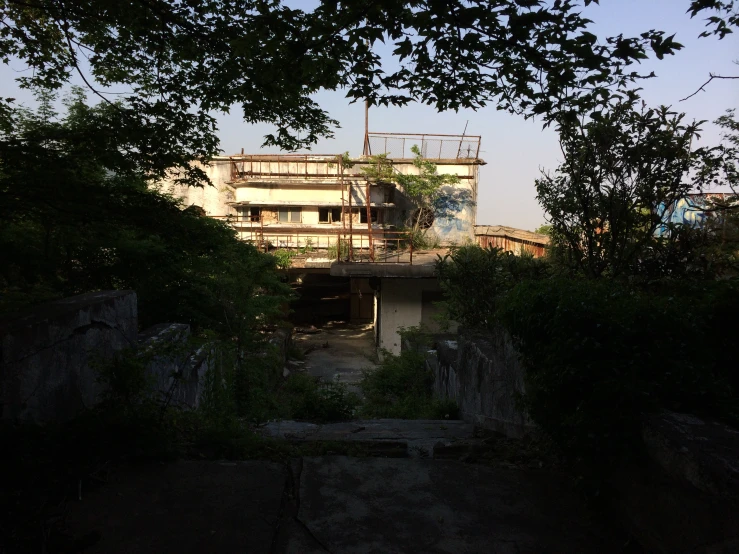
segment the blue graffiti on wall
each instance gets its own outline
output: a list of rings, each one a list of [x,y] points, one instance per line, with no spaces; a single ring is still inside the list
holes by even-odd
[[[657,212],[664,224],[659,227],[655,233],[659,236],[663,236],[668,234],[670,225],[683,225],[695,228],[701,228],[711,218],[716,217],[715,212],[706,211],[710,204],[711,199],[714,195],[709,194],[707,195],[693,195],[680,199],[669,205],[662,203],[658,204]]]
[[[434,218],[433,229],[441,240],[457,241],[471,235],[474,222],[474,212],[473,208],[475,204],[470,190],[447,186],[442,191],[433,204]]]

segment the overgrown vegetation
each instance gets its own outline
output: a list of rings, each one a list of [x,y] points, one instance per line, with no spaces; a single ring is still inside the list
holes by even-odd
[[[194,159],[205,163],[219,152],[215,113],[241,105],[245,122],[272,122],[277,128],[264,142],[294,151],[331,135],[336,122],[312,99],[318,90],[346,88],[348,97],[396,107],[418,100],[442,110],[490,105],[560,127],[566,163],[550,180],[542,179],[540,197],[552,217],[552,273],[566,279],[549,278],[539,263],[460,248],[445,264],[463,263],[480,278],[474,281],[452,267],[444,276],[452,313],[468,324],[510,326],[535,369],[529,389],[532,413],[568,422],[559,436],[574,455],[587,458],[602,442],[584,440],[593,421],[610,417],[618,446],[642,408],[659,405],[710,410],[731,418],[736,383],[726,368],[732,367],[723,338],[735,336],[734,283],[716,284],[714,277],[729,278],[735,250],[710,230],[702,237],[686,229],[671,229],[666,240],[653,241],[653,202],[677,198],[682,182],[663,182],[663,176],[685,178],[684,161],[702,180],[736,182],[736,140],[694,162],[689,139],[697,130],[662,112],[618,111],[630,85],[647,76],[632,70],[650,52],[661,58],[683,48],[661,30],[597,40],[579,2],[502,0],[494,5],[456,0],[450,3],[398,2],[343,2],[337,19],[335,2],[321,2],[312,10],[288,8],[277,2],[218,0],[197,3],[140,2],[135,5],[107,0],[40,0],[1,3],[0,53],[5,63],[21,64],[19,84],[38,91],[41,109],[32,113],[8,97],[0,98],[0,311],[8,311],[44,300],[93,290],[133,288],[138,294],[141,326],[168,320],[189,323],[197,340],[211,342],[216,356],[201,411],[189,414],[163,408],[146,395],[140,360],[116,359],[106,378],[111,390],[105,402],[65,428],[28,429],[8,437],[5,476],[34,477],[9,491],[12,505],[53,490],[72,497],[81,482],[91,483],[110,460],[155,453],[237,457],[281,451],[246,433],[243,421],[259,421],[284,412],[327,419],[349,415],[354,401],[341,389],[292,376],[284,385],[261,334],[280,315],[289,292],[276,271],[276,260],[237,240],[233,230],[149,186],[166,177],[196,187],[210,184]],[[380,370],[367,379],[368,403],[377,414],[443,414],[428,401],[429,377],[416,355],[388,357]],[[596,326],[582,327],[588,356],[625,356],[605,365],[613,374],[589,371],[599,360],[577,361],[553,344],[573,313]],[[692,0],[690,17],[710,12],[706,33],[723,37],[738,25],[734,1]],[[697,298],[701,307],[689,312],[713,351],[703,359],[685,346],[687,332],[671,302],[678,298],[688,306]],[[55,92],[67,86],[75,74],[103,101],[91,108],[79,88],[71,91],[64,116],[54,112]],[[422,181],[406,182],[430,209],[444,209],[424,187],[442,178],[416,154]],[[651,325],[661,327],[659,348],[681,353],[676,381],[668,364],[659,365],[650,344]],[[615,312],[608,337],[617,345],[604,350],[596,323]],[[372,51],[379,40],[394,43],[391,63]],[[649,323],[640,336],[626,329],[629,316]],[[611,387],[599,406],[581,395],[598,394],[605,385]],[[631,364],[646,371],[632,385]],[[410,226],[417,229],[426,215],[419,209]],[[39,506],[32,506],[29,522],[38,523]],[[646,390],[655,401],[647,404],[638,396]],[[634,357],[649,352],[650,367]],[[344,257],[344,245],[338,244],[333,256]],[[548,403],[550,394],[562,396],[559,404]],[[737,131],[729,116],[723,128]]]
[[[10,311],[39,301],[96,290],[131,289],[137,292],[141,328],[163,321],[190,323],[196,332],[206,328],[229,340],[237,336],[241,342],[254,339],[258,328],[282,316],[280,307],[291,292],[275,272],[275,259],[238,240],[233,229],[186,206],[163,192],[152,188],[138,168],[129,166],[120,156],[133,146],[116,130],[117,107],[103,103],[90,108],[81,89],[76,89],[64,99],[67,113],[59,114],[54,110],[55,95],[39,91],[39,110],[11,109],[9,127],[0,130],[0,249],[4,253],[0,270],[0,311]]]
[[[417,145],[412,145],[411,150],[414,156],[413,164],[418,174],[407,174],[396,171],[386,153],[370,156],[367,164],[361,167],[362,172],[371,182],[382,182],[398,184],[412,208],[404,224],[414,248],[418,249],[431,247],[437,239],[426,233],[436,218],[448,218],[456,216],[464,207],[473,205],[472,196],[470,191],[456,187],[461,178],[453,174],[439,174],[435,163],[425,158]]]
[[[338,239],[336,244],[330,245],[327,249],[327,257],[332,260],[335,259],[348,259],[349,255],[350,245],[350,240]]]
[[[737,280],[736,197],[730,194],[692,199],[687,195],[718,183],[735,189],[737,172],[736,125],[729,115],[718,122],[727,131],[724,144],[713,148],[691,148],[691,141],[699,130],[697,124],[682,125],[682,117],[665,109],[634,111],[631,102],[592,118],[589,123],[560,127],[566,160],[554,177],[546,175],[537,182],[538,197],[550,220],[550,249],[546,259],[516,256],[494,248],[460,247],[437,264],[439,279],[447,295],[446,315],[464,325],[512,334],[527,366],[526,391],[521,402],[537,424],[548,433],[595,490],[608,470],[640,452],[643,414],[665,409],[697,414],[739,425],[739,382],[727,344],[739,330],[739,284]],[[693,225],[669,219],[679,203],[686,203],[700,216]]]
[[[337,382],[323,382],[305,373],[296,373],[289,376],[279,393],[278,399],[280,403],[280,416],[285,419],[305,420],[323,423],[349,420],[355,417],[360,400],[356,393],[349,392],[345,384]]]
[[[434,374],[425,364],[425,356],[415,348],[402,350],[401,355],[394,355],[386,351],[382,353],[380,365],[375,369],[365,372],[361,384],[364,400],[361,409],[361,416],[371,418],[432,419],[458,419],[458,411],[454,402],[436,399],[433,393]],[[401,334],[404,340],[419,348],[431,338],[420,328],[403,329]]]
[[[271,253],[276,259],[277,267],[283,270],[289,269],[291,265],[291,261],[297,254],[297,252],[285,249],[278,249]]]

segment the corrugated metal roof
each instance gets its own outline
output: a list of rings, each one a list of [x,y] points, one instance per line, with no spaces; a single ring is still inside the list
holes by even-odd
[[[499,225],[492,226],[484,225],[476,225],[474,229],[475,236],[493,236],[510,238],[545,245],[549,243],[549,236],[520,229]]]

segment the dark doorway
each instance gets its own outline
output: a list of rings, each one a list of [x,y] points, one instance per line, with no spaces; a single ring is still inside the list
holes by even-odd
[[[296,325],[311,325],[320,326],[330,321],[338,321],[349,322],[351,315],[351,301],[350,278],[334,277],[326,273],[313,273],[302,275],[299,281],[292,285],[297,297],[290,305],[292,312],[289,319]]]

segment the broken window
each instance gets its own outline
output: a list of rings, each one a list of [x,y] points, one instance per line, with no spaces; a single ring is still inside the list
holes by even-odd
[[[377,223],[378,219],[378,212],[376,208],[371,208],[370,213],[371,223]],[[363,207],[360,211],[360,223],[367,223],[367,209]]]
[[[342,212],[341,208],[332,208],[331,211],[331,220],[334,222],[341,222],[341,212]]]
[[[286,222],[297,223],[301,222],[302,208],[289,208],[291,209],[280,208],[278,218],[279,222]]]
[[[259,222],[261,217],[261,208],[259,207],[250,207],[249,210],[249,219],[253,222]]]
[[[321,223],[329,223],[331,222],[330,215],[331,217],[331,212],[332,211],[327,208],[319,208],[318,212],[319,216],[318,220],[320,224]]]

